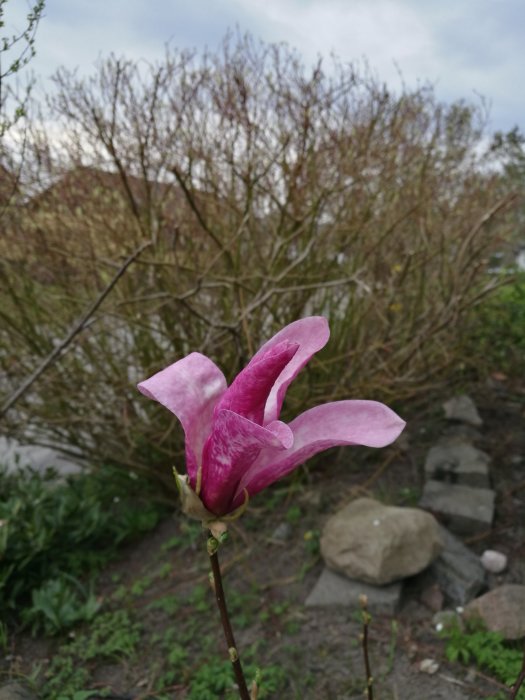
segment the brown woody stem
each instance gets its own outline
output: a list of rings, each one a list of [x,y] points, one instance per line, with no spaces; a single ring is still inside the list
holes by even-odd
[[[367,608],[368,601],[366,596],[362,595],[360,598],[360,604],[363,612],[361,612],[363,625],[362,634],[362,645],[366,676],[366,680],[367,700],[373,700],[373,679],[369,657],[368,642],[368,632],[370,620],[370,615]]]
[[[213,586],[222,624],[230,658],[239,691],[239,694],[242,700],[250,700],[250,696],[243,672],[239,655],[237,649],[234,636],[229,617],[223,589],[222,578],[217,550],[218,548],[218,541],[210,534],[208,541],[208,553],[210,557],[211,566],[213,577]]]
[[[510,700],[516,700],[518,696],[519,691],[522,685],[525,681],[525,641],[524,644],[524,650],[523,648],[524,653],[522,665],[520,672],[516,681],[510,690]]]

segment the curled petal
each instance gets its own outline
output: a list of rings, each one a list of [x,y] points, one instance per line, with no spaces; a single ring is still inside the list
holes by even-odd
[[[335,446],[346,445],[362,445],[372,447],[382,447],[394,441],[404,428],[405,423],[399,416],[386,406],[375,401],[350,400],[330,403],[308,410],[288,424],[294,435],[294,442],[292,447],[283,451],[267,448],[261,451],[256,460],[242,478],[238,486],[232,505],[234,508],[241,500],[244,488],[252,496],[279,479],[283,477],[316,453]]]
[[[314,354],[324,347],[328,341],[330,333],[326,317],[314,316],[296,321],[286,326],[261,347],[253,358],[251,362],[256,362],[258,357],[277,345],[285,341],[299,345],[297,351],[278,376],[270,392],[266,403],[264,415],[264,424],[276,420],[279,416],[287,389],[289,385]]]
[[[237,376],[221,398],[215,409],[216,414],[223,409],[227,409],[241,415],[258,424],[262,424],[265,407],[270,391],[284,368],[288,365],[299,349],[299,345],[285,340],[269,347],[263,352],[259,352]]]
[[[234,412],[224,409],[216,413],[212,433],[208,439],[204,449],[202,469],[202,488],[199,495],[206,508],[218,516],[226,514],[233,510],[230,506],[241,477],[252,465],[262,448],[272,448],[277,452],[291,446],[293,439],[292,430],[285,424],[277,421],[266,427],[261,426]],[[244,501],[244,495],[241,488],[238,506]]]
[[[180,421],[185,433],[187,471],[190,478],[191,486],[195,486],[197,467],[201,462],[204,443],[211,431],[212,417],[215,406],[225,391],[227,386],[223,373],[209,358],[199,353],[192,353],[139,384],[138,388],[144,395],[157,401],[174,413]]]

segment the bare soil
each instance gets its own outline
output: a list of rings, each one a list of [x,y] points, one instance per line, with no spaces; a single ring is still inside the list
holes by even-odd
[[[401,444],[379,452],[345,449],[324,456],[302,474],[253,500],[248,513],[232,527],[230,540],[221,550],[227,598],[234,601],[234,621],[237,625],[237,643],[240,653],[258,643],[257,664],[283,667],[287,679],[282,691],[265,697],[309,700],[365,698],[364,670],[360,640],[361,626],[356,609],[305,609],[304,602],[323,566],[313,544],[327,517],[356,494],[369,494],[391,503],[415,505],[423,484],[423,464],[426,451],[448,426],[441,413],[442,396],[413,411],[408,422],[407,434]],[[196,617],[193,596],[196,586],[208,584],[208,565],[204,537],[193,535],[184,547],[161,548],[175,536],[181,536],[181,517],[177,512],[141,541],[127,549],[102,575],[99,588],[108,608],[115,607],[114,594],[119,585],[132,583],[169,566],[169,574],[152,578],[153,582],[125,603],[143,627],[139,654],[131,661],[92,665],[92,687],[109,687],[115,698],[165,698],[181,700],[188,695],[188,681],[184,673],[161,692],[154,690],[167,655],[156,642],[171,626],[190,652],[188,668],[204,649],[213,648],[216,656],[226,656],[219,620],[210,590],[208,615]],[[502,689],[500,685],[477,670],[446,662],[443,643],[432,626],[433,612],[415,598],[408,595],[397,618],[374,616],[369,634],[375,700],[460,700],[489,697]],[[492,477],[497,496],[496,518],[492,529],[466,543],[477,553],[491,547],[509,555],[509,569],[491,584],[525,581],[525,387],[509,382],[492,380],[472,393],[484,421],[478,445],[493,457]],[[29,675],[38,661],[45,666],[57,651],[60,640],[35,640],[21,635],[4,667],[5,673]],[[151,604],[172,593],[183,603],[173,616]],[[291,527],[287,542],[271,540],[276,527],[286,521]],[[420,661],[429,658],[439,662],[439,670],[432,675],[420,671]],[[203,620],[187,640],[193,619]]]

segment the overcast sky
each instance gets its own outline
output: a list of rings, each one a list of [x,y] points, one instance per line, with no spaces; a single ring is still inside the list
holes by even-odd
[[[267,41],[286,41],[303,55],[306,62],[312,62],[318,55],[328,56],[332,51],[345,61],[358,61],[365,57],[378,76],[393,88],[400,86],[399,72],[409,87],[427,81],[434,83],[439,98],[448,101],[460,98],[477,101],[481,95],[491,103],[491,129],[508,130],[517,124],[525,132],[525,0],[47,0],[45,13],[36,38],[37,55],[32,64],[35,73],[46,80],[61,64],[88,74],[98,58],[112,52],[134,58],[160,59],[167,41],[184,48],[216,48],[228,29],[239,28]],[[9,28],[21,27],[28,8],[28,0],[8,0],[5,19]]]

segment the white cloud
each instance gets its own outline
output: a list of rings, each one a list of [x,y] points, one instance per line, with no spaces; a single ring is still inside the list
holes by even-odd
[[[256,0],[173,0],[168,3],[163,0],[49,0],[37,38],[37,56],[32,67],[41,75],[48,76],[61,64],[79,68],[82,74],[91,71],[98,56],[112,52],[153,60],[162,56],[165,43],[170,40],[182,47],[216,47],[227,28],[238,26],[267,41],[286,41],[311,62],[320,55],[327,56],[332,51],[345,61],[358,61],[365,57],[378,76],[395,88],[400,86],[399,70],[409,86],[428,81],[436,84],[438,95],[446,101],[461,98],[474,99],[477,92],[492,100],[493,126],[504,129],[523,121],[525,95],[521,89],[525,64],[523,48],[525,44],[525,6],[521,0],[461,0],[445,3],[440,0]],[[17,0],[7,2],[8,14],[22,24],[27,5]]]

